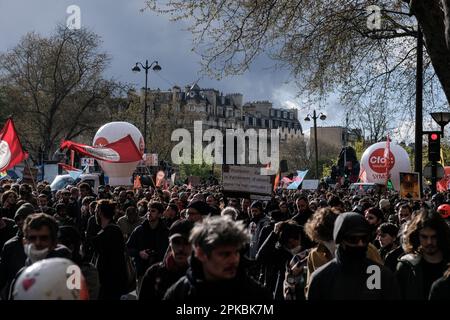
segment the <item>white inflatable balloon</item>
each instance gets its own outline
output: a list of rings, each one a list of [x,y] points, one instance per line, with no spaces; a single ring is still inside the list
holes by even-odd
[[[125,137],[130,134],[134,142],[142,154],[144,153],[144,140],[140,130],[133,125],[127,122],[112,122],[104,125],[98,130],[93,140],[93,146],[103,146]],[[132,184],[132,174],[139,162],[121,163],[110,163],[103,161],[98,161],[104,172],[109,178],[109,183],[111,186],[124,185],[128,185]]]
[[[363,154],[360,163],[360,174],[362,182],[384,184],[386,179],[384,153],[386,145],[386,142],[379,142],[368,147]],[[400,146],[391,142],[390,145],[390,157],[391,167],[390,171],[391,179],[394,188],[398,191],[400,187],[400,172],[411,172],[411,167],[408,153]],[[364,169],[366,174],[362,174]]]

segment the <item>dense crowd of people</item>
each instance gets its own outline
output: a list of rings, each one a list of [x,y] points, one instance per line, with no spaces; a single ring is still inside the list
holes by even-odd
[[[428,194],[420,201],[403,200],[394,192],[379,194],[331,188],[321,182],[319,190],[311,191],[278,189],[267,201],[252,201],[249,197],[229,198],[219,185],[173,186],[165,190],[149,187],[135,189],[120,187],[101,186],[96,194],[86,182],[53,193],[48,183],[42,182],[35,187],[3,179],[0,188],[0,295],[1,299],[69,299],[113,300],[123,299],[189,301],[222,301],[226,300],[249,301],[347,299],[450,299],[450,193],[438,193],[432,197]],[[81,287],[67,285],[67,266],[77,266],[81,272]]]

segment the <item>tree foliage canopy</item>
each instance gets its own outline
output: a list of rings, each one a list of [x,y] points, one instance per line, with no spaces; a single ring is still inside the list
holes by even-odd
[[[217,77],[245,72],[258,55],[266,54],[273,58],[276,67],[283,67],[289,69],[297,83],[299,92],[312,98],[338,93],[343,103],[347,106],[354,121],[359,121],[359,107],[364,104],[369,111],[375,105],[393,118],[412,119],[414,114],[416,62],[417,21],[424,35],[426,51],[424,59],[424,105],[426,110],[442,108],[450,99],[450,51],[446,41],[449,28],[448,6],[449,0],[379,0],[375,2],[367,0],[263,0],[255,1],[239,0],[195,0],[191,1],[171,0],[161,5],[157,0],[151,0],[146,3],[151,10],[168,15],[173,20],[186,20],[194,37],[194,48],[202,57],[204,71]],[[375,4],[381,8],[381,28],[375,29],[367,27],[374,17],[368,7]]]

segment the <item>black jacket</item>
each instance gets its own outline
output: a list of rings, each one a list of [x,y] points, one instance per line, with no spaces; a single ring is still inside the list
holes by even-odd
[[[22,240],[24,236],[19,232],[16,236],[7,241],[3,247],[0,257],[0,287],[1,299],[7,299],[10,285],[14,279],[17,273],[20,269],[24,267],[27,256],[25,254]]]
[[[422,257],[417,254],[406,254],[400,258],[397,266],[397,270],[396,274],[403,298],[409,300],[426,300],[429,296],[429,292],[426,291],[424,284],[424,278],[422,264]]]
[[[116,224],[111,223],[99,232],[97,236],[92,239],[92,243],[96,254],[96,266],[99,274],[100,288],[99,299],[119,299],[121,295],[125,293],[127,282],[127,271],[125,257],[125,246],[122,232]]]
[[[260,248],[256,256],[256,261],[263,265],[261,277],[259,278],[261,283],[272,292],[275,300],[284,300],[283,295],[283,282],[285,277],[286,265],[293,258],[293,254],[278,244],[278,235],[272,231]]]
[[[313,214],[314,212],[308,208],[308,209],[302,212],[296,212],[296,214],[292,217],[292,221],[293,219],[298,224],[302,226],[304,226],[304,225]]]
[[[14,218],[16,211],[18,208],[15,204],[13,207],[9,208],[0,208],[0,217],[5,217],[10,219],[14,219]]]
[[[434,282],[431,288],[429,296],[429,300],[450,300],[450,277],[442,277],[440,278]]]
[[[93,240],[101,230],[101,225],[100,227],[97,223],[94,215],[93,215],[88,218],[88,219],[85,237],[85,242],[83,250],[84,251],[85,259],[89,261],[90,261],[94,253],[93,243],[92,242]]]
[[[291,220],[294,220],[298,225],[302,226],[301,238],[302,244],[302,248],[305,249],[309,249],[315,246],[314,242],[310,240],[310,239],[306,234],[304,230],[304,226],[309,219],[315,213],[308,208],[307,210],[301,213],[297,213],[297,214],[293,216]]]
[[[393,273],[386,268],[366,258],[355,261],[346,259],[344,254],[342,245],[338,245],[335,258],[326,264],[317,269],[311,276],[311,280],[308,292],[308,300],[391,300],[400,299],[400,293],[397,281]],[[379,268],[380,272],[380,288],[369,288],[368,283],[374,283],[368,278],[376,275],[376,271],[374,272],[369,269],[369,266],[375,266],[371,268]]]
[[[183,268],[178,267],[174,264],[173,260],[172,255],[169,254],[164,262],[159,262],[151,266],[146,272],[142,280],[142,283],[139,292],[139,300],[143,300],[154,301],[162,300],[168,288],[178,281],[181,277],[185,275],[187,270],[187,266]]]
[[[128,252],[131,257],[133,257],[136,267],[136,272],[138,277],[143,275],[148,268],[155,263],[162,261],[167,250],[169,242],[168,237],[168,230],[161,219],[155,229],[151,229],[148,219],[146,220],[132,232],[128,240],[127,245]],[[139,252],[143,250],[148,250],[150,257],[148,260],[141,259]]]
[[[271,300],[270,293],[266,290],[258,283],[246,275],[243,269],[240,266],[237,276],[231,280],[219,281],[215,282],[205,281],[204,278],[202,266],[199,260],[192,256],[190,260],[190,267],[184,276],[168,289],[163,300],[194,302],[219,302],[221,303],[229,301],[243,302],[244,301],[267,301]]]
[[[11,219],[2,217],[0,217],[3,221],[5,225],[4,227],[0,229],[0,249],[4,247],[2,246],[10,239],[14,237],[17,231],[16,232],[15,225],[15,221]]]
[[[395,273],[396,271],[397,265],[400,258],[400,257],[404,255],[405,253],[402,247],[400,246],[398,246],[398,247],[391,251],[387,253],[384,261],[385,263],[384,262],[385,267],[389,268],[391,271]]]

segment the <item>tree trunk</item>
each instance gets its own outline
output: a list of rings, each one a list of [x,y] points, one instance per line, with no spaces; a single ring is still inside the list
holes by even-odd
[[[446,44],[448,49],[450,49],[450,0],[441,0],[442,7],[444,12],[444,18],[445,32]]]
[[[442,86],[448,102],[450,102],[450,51],[446,39],[446,30],[445,17],[444,13],[440,7],[439,1],[421,0],[414,1],[413,12],[417,19],[424,35],[424,39],[426,48],[437,76]]]

